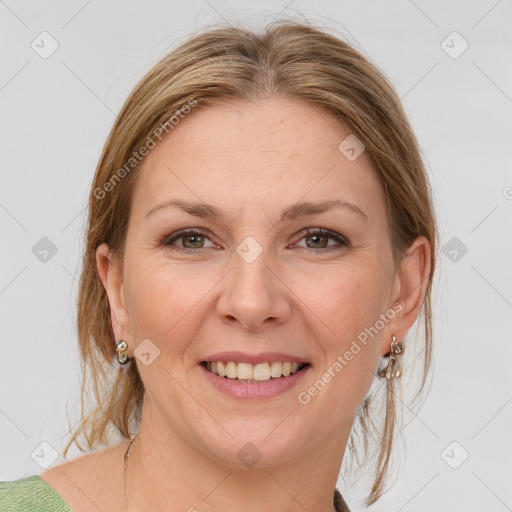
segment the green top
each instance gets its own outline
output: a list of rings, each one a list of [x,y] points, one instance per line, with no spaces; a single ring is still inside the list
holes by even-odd
[[[26,478],[8,482],[0,481],[0,512],[72,512],[70,507],[54,489],[42,479],[39,476],[35,475]]]

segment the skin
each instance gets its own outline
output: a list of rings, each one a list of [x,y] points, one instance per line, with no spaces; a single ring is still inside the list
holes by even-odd
[[[146,389],[141,426],[130,455],[128,477],[128,510],[239,510],[242,502],[246,511],[277,510],[331,511],[333,493],[356,410],[371,386],[381,356],[389,352],[392,333],[401,341],[418,317],[430,273],[429,242],[422,236],[413,242],[398,274],[394,272],[384,191],[366,152],[351,162],[337,148],[350,132],[341,128],[324,110],[278,97],[253,103],[232,101],[194,109],[145,157],[134,193],[123,266],[105,244],[97,249],[98,272],[108,294],[116,340],[127,340],[130,358],[141,341],[149,338],[161,353],[148,367],[135,359]],[[198,362],[224,349],[249,352],[282,351],[307,358],[312,367],[299,386],[271,399],[255,401],[235,400],[220,393],[205,378]],[[118,446],[71,461],[41,475],[81,510],[93,509],[83,493],[104,509],[123,510],[123,456],[127,441]],[[297,401],[298,392],[307,390],[350,346],[353,340],[397,302],[402,308],[306,406]],[[360,208],[367,217],[342,208],[278,223],[281,210],[299,201],[319,202],[342,198]],[[164,207],[145,218],[147,211],[171,198],[214,205],[224,213],[224,221],[195,217],[173,207]],[[248,264],[235,250],[248,235],[263,248],[260,257]],[[246,468],[236,454],[249,441],[257,447],[262,457],[254,467]],[[326,228],[349,240],[349,245],[304,233],[305,228]],[[167,246],[162,243],[179,230],[195,228],[204,232],[203,238],[180,238]],[[63,473],[74,479],[80,493],[66,485]],[[180,252],[178,248],[190,247],[190,253]]]

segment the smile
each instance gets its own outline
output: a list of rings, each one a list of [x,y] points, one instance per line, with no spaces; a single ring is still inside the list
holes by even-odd
[[[270,363],[266,362],[257,364],[229,361],[225,362],[217,361],[204,361],[202,364],[207,370],[216,375],[249,383],[254,383],[287,377],[295,374],[303,369],[307,364],[292,362],[284,362],[274,361]]]
[[[199,365],[207,379],[216,389],[233,398],[242,399],[255,399],[272,398],[294,387],[308,372],[311,368],[310,363],[282,362],[277,361],[253,364],[249,363],[229,361],[224,362],[218,361],[204,361]]]

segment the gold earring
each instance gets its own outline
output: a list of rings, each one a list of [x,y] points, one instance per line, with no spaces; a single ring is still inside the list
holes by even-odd
[[[390,349],[389,360],[387,367],[379,371],[378,375],[381,377],[385,377],[387,380],[391,380],[395,378],[400,378],[402,374],[402,369],[401,360],[405,349],[405,345],[401,342],[396,342],[396,337],[392,334],[392,341]]]
[[[118,361],[121,365],[123,365],[129,362],[130,358],[129,357],[126,353],[128,346],[126,342],[127,341],[121,340],[116,345],[116,349]]]

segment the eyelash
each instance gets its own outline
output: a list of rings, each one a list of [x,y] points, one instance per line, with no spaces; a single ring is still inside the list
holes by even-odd
[[[334,232],[321,228],[308,228],[303,231],[300,240],[308,236],[317,235],[329,237],[337,241],[342,246],[334,246],[316,249],[304,247],[302,248],[317,252],[329,252],[333,250],[340,250],[341,248],[350,246],[349,242],[343,237]],[[164,238],[161,245],[168,247],[173,247],[174,250],[187,253],[196,253],[203,248],[194,249],[184,248],[186,247],[173,246],[173,242],[187,236],[199,236],[207,238],[209,241],[209,237],[204,232],[193,229],[176,232],[169,240],[169,237]]]

